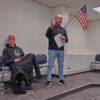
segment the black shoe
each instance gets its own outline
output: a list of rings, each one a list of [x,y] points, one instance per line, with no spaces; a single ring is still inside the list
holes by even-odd
[[[45,86],[50,87],[51,85],[51,81],[47,81],[45,85]]]
[[[61,85],[66,86],[67,85],[64,80],[60,80],[58,84]]]
[[[32,90],[32,86],[26,86],[26,89],[24,90]]]

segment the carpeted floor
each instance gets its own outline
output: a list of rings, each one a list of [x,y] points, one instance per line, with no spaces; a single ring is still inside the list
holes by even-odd
[[[38,81],[34,80],[33,85],[32,85],[33,87],[33,91],[36,93],[33,95],[29,95],[25,94],[15,95],[13,94],[10,88],[8,88],[4,90],[2,87],[3,84],[1,84],[0,95],[0,100],[45,100],[50,97],[51,97],[60,93],[62,93],[67,90],[78,86],[83,84],[96,82],[99,83],[100,83],[100,72],[96,71],[97,72],[87,72],[74,75],[67,76],[66,75],[65,80],[67,84],[67,86],[62,86],[58,85],[58,79],[54,77],[52,79],[52,83],[51,87],[47,88],[49,87],[45,87],[46,78],[44,77]],[[78,93],[74,94],[76,96],[69,97],[65,97],[59,100],[83,100],[82,98],[84,97],[84,99],[84,100],[90,100],[94,100],[93,98],[91,99],[85,99],[86,98],[88,98],[86,97],[90,95],[86,95],[84,96],[82,97],[80,97],[81,93],[80,96]],[[94,94],[94,90],[97,91],[95,90],[97,89],[92,89],[87,91],[93,91]],[[98,92],[99,90],[98,94],[99,92],[100,94],[100,89],[97,90]],[[77,99],[74,98],[77,97]],[[98,99],[94,99],[96,100],[98,100]]]

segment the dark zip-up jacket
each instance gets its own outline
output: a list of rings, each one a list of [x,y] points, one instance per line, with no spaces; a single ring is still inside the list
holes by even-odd
[[[24,55],[24,54],[23,50],[19,47],[15,45],[14,47],[10,47],[9,44],[7,44],[5,49],[3,51],[3,58],[5,65],[9,66],[14,63],[14,60],[19,57],[23,57]],[[17,56],[15,52],[16,50],[19,55]]]
[[[59,48],[58,47],[54,39],[55,36],[59,34],[63,35],[64,37],[65,35],[66,41],[67,44],[68,40],[68,39],[66,31],[63,27],[60,26],[58,27],[55,26],[54,28],[49,27],[47,30],[46,35],[47,39],[48,37],[49,42],[48,49],[51,50],[64,50],[64,46],[63,46]]]

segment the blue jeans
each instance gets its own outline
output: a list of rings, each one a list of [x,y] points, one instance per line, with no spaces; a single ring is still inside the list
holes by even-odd
[[[63,71],[64,55],[64,51],[62,50],[49,50],[48,53],[48,57],[49,55],[48,60],[48,64],[47,77],[47,81],[51,81],[52,72],[52,68],[56,57],[57,57],[58,66],[58,70],[59,80],[64,80]]]

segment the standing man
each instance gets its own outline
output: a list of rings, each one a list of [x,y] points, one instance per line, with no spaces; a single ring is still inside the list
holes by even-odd
[[[63,27],[59,26],[61,25],[63,16],[60,14],[59,14],[55,16],[55,25],[54,23],[52,28],[52,26],[49,27],[46,33],[46,37],[47,37],[49,42],[48,51],[48,58],[49,56],[48,61],[48,66],[47,75],[47,79],[46,86],[49,87],[51,86],[51,82],[52,70],[53,65],[56,57],[57,57],[58,65],[58,70],[59,80],[59,84],[64,85],[66,85],[64,79],[63,73],[63,69],[64,65],[63,67],[64,61],[64,45],[60,47],[58,46],[56,40],[55,41],[55,36],[59,36],[58,35],[60,36],[58,37],[60,42],[63,44],[68,42],[68,38],[66,32],[66,31]]]

